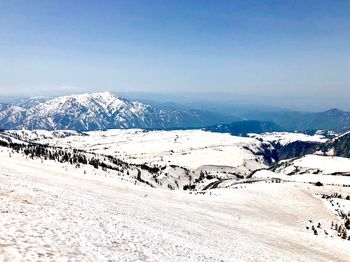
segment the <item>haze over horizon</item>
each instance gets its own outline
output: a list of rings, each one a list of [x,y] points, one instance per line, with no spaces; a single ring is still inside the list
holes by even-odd
[[[311,110],[322,110],[333,107],[350,110],[346,103],[350,97],[350,32],[350,1],[222,1],[218,2],[210,1],[108,1],[89,1],[0,1],[0,96],[57,95],[111,90],[115,93],[162,94],[171,98],[178,92],[190,99],[212,99],[245,103],[265,104]]]

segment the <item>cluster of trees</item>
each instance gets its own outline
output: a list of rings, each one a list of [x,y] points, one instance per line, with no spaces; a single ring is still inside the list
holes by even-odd
[[[199,175],[196,179],[192,180],[192,176],[190,175],[190,171],[186,169],[186,173],[189,178],[190,182],[189,184],[183,186],[183,190],[195,190],[196,188],[196,184],[200,183],[201,182],[205,179],[211,180],[215,177],[207,172],[208,171],[203,171],[201,170]]]
[[[154,187],[152,184],[142,178],[142,174],[140,170],[138,169],[137,168],[137,173],[136,180],[142,183],[144,183],[150,186],[150,187]]]
[[[184,191],[189,190],[193,190],[197,187],[193,184],[188,184],[183,186],[183,190],[186,190]]]
[[[338,236],[342,238],[342,239],[349,240],[350,242],[350,236],[348,230],[350,230],[350,211],[347,215],[340,207],[341,207],[341,205],[333,199],[339,199],[350,200],[350,196],[349,195],[345,196],[339,193],[335,192],[331,194],[321,194],[321,198],[326,199],[329,201],[333,208],[334,206],[338,216],[342,219],[343,223],[340,222],[339,224],[332,221],[331,225],[331,229],[336,231]]]
[[[350,200],[350,195],[348,195],[343,198],[342,194],[336,192],[330,195],[324,194],[321,195],[321,197],[325,199],[337,198],[341,199]]]
[[[157,180],[157,177],[167,166],[149,166],[145,164],[130,164],[110,155],[99,155],[95,153],[76,149],[69,149],[39,144],[23,144],[7,143],[0,140],[0,146],[11,148],[13,153],[21,153],[32,159],[53,160],[62,163],[67,163],[79,168],[83,165],[88,165],[92,166],[96,169],[101,169],[104,171],[113,170],[134,178],[136,184],[136,181],[149,185],[151,187],[155,186],[145,177],[148,175],[153,178],[155,182],[161,185],[160,181]],[[184,168],[185,172],[191,182],[192,178],[188,169]],[[175,186],[168,184],[167,188],[174,190]],[[179,188],[177,181],[175,181],[175,185]],[[179,166],[172,165],[173,169]]]
[[[349,229],[350,227],[349,228],[345,228],[347,227],[340,225],[342,224],[338,225],[336,222],[335,224],[332,220],[331,229],[332,229],[336,231],[337,231],[339,237],[340,237],[345,240],[349,240],[350,242],[350,234],[348,237],[347,229]],[[348,222],[345,223],[350,223],[350,221]]]
[[[72,151],[65,150],[61,148],[55,148],[44,145],[36,144],[8,144],[8,147],[12,148],[17,153],[23,152],[27,156],[33,159],[36,158],[42,158],[46,160],[48,159],[57,161],[61,163],[80,164],[88,164],[89,160],[87,158],[85,154],[80,151],[75,149]]]
[[[314,234],[314,235],[318,235],[318,233],[314,225],[312,225],[312,230]],[[319,226],[318,228],[320,228]]]
[[[81,150],[75,149],[67,149],[39,144],[8,144],[4,142],[0,141],[0,146],[10,147],[15,152],[19,153],[21,152],[25,155],[33,159],[36,158],[40,158],[46,160],[52,160],[57,161],[61,163],[68,163],[73,165],[80,166],[79,164],[90,165],[97,169],[100,168],[104,170],[110,169],[122,172],[125,170],[133,168],[135,169],[138,168],[146,171],[152,174],[157,174],[166,167],[159,167],[155,166],[151,167],[144,164],[136,165],[138,164],[130,164],[110,155],[99,155]]]
[[[124,172],[124,170],[132,169],[131,165],[119,159],[112,156],[102,156],[76,149],[65,149],[57,147],[53,147],[45,145],[37,144],[13,144],[1,143],[1,145],[11,148],[15,152],[19,153],[21,152],[25,155],[33,159],[38,158],[46,160],[53,160],[62,163],[68,163],[77,167],[80,167],[80,165],[90,165],[97,169],[101,168],[101,169],[105,171],[110,170],[114,170],[120,172]]]

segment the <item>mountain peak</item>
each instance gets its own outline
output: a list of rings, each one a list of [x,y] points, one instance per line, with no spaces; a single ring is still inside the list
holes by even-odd
[[[338,108],[333,108],[331,109],[326,111],[325,113],[331,113],[334,114],[342,113],[346,112]]]
[[[102,98],[109,99],[113,97],[113,98],[117,98],[117,96],[113,95],[111,92],[107,91],[103,92],[101,92],[85,93],[75,94],[63,96],[55,97],[61,99],[74,98],[78,100],[86,98]]]
[[[103,91],[105,92],[100,92],[84,93],[79,95],[85,96],[89,96],[96,97],[100,96],[101,97],[111,97],[111,96],[115,97],[116,96],[109,91]],[[76,95],[74,96],[80,96],[78,95],[80,94]]]

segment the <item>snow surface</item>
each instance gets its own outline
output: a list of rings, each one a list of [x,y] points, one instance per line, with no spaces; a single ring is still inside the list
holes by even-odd
[[[318,169],[323,171],[326,173],[348,172],[350,173],[350,159],[341,157],[331,157],[327,156],[311,155],[305,155],[307,156],[301,158],[294,161],[293,164],[298,167],[305,168]]]
[[[320,182],[325,185],[333,185],[340,186],[345,185],[350,186],[350,177],[348,176],[336,176],[328,174],[313,174],[312,172],[308,173],[301,173],[303,174],[298,173],[291,175],[286,174],[285,170],[280,171],[280,170],[275,172],[267,170],[261,170],[256,172],[253,176],[253,178],[267,179],[276,178],[281,179],[284,181],[295,182],[300,183],[304,183],[308,184]]]
[[[9,131],[4,131],[3,135],[4,134],[15,137],[22,140],[26,142],[32,142],[43,139],[64,138],[62,137],[73,136],[77,136],[82,135],[82,134],[76,131],[70,130],[57,130],[53,131],[43,130],[7,130]],[[18,139],[16,142],[18,143]]]
[[[44,161],[28,159],[19,154],[11,153],[7,148],[0,148],[0,243],[0,261],[42,260],[67,261],[252,261],[348,261],[350,242],[335,237],[331,234],[314,236],[311,232],[305,229],[310,220],[321,223],[326,229],[335,216],[314,193],[333,192],[335,187],[317,187],[295,183],[273,184],[252,184],[240,189],[216,189],[200,195],[177,191],[173,191],[135,186],[116,177],[107,175],[101,170],[89,170],[85,175],[82,170],[53,161]],[[343,192],[350,193],[350,188],[341,188]]]
[[[290,143],[298,141],[311,142],[316,142],[323,143],[327,141],[328,139],[321,135],[315,134],[317,135],[308,135],[301,133],[279,132],[266,132],[268,133],[258,134],[252,133],[248,134],[248,136],[253,138],[260,139],[263,141],[271,142],[274,143],[278,143],[284,146]]]
[[[350,186],[350,159],[346,158],[314,155],[307,155],[298,159],[282,161],[281,165],[275,171],[263,170],[258,171],[252,176],[255,178],[279,178],[285,181],[289,181],[303,183],[313,183],[320,182],[327,185],[345,185]]]
[[[59,138],[42,139],[40,142],[55,146],[83,149],[92,152],[116,156],[128,162],[140,164],[144,163],[166,165],[178,165],[194,169],[204,166],[227,166],[236,168],[245,173],[249,173],[250,171],[266,167],[262,157],[254,154],[262,150],[262,143],[256,139],[250,138],[233,136],[228,134],[215,133],[198,130],[164,131],[145,131],[137,129],[120,130],[116,129],[114,130],[86,132],[87,136],[70,136]]]
[[[300,174],[302,175],[306,174],[325,175],[332,175],[333,180],[337,180],[336,175],[350,176],[350,159],[341,157],[337,157],[314,155],[307,155],[302,158],[282,161],[277,168],[275,172],[288,175],[296,175]]]

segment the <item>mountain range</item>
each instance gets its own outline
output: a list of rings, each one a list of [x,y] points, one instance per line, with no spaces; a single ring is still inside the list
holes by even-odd
[[[322,112],[306,112],[292,111],[270,112],[257,112],[244,115],[243,118],[258,120],[263,121],[271,121],[275,123],[282,128],[287,131],[303,131],[312,130],[331,130],[339,132],[344,132],[350,129],[350,112],[343,111],[339,109],[335,108]]]
[[[236,121],[230,124],[219,124],[211,126],[204,128],[204,130],[214,132],[225,133],[229,133],[233,135],[240,136],[245,136],[249,133],[255,133],[260,134],[266,132],[273,132],[282,131],[282,128],[276,125],[275,123],[267,121],[247,120],[243,121]]]
[[[164,106],[157,104],[150,104],[137,101],[133,101],[116,96],[108,92],[96,93],[54,97],[38,97],[24,98],[6,103],[0,103],[0,129],[23,129],[68,130],[86,131],[127,128],[158,129],[179,129],[202,128],[209,131],[229,133],[236,135],[245,135],[249,133],[256,133],[280,131],[290,131],[311,132],[315,130],[332,130],[340,133],[350,130],[350,113],[337,109],[333,109],[323,112],[316,113],[293,111],[280,111],[266,112],[257,110],[243,115],[235,111],[229,111],[224,115],[220,110],[211,112],[198,109],[193,109],[175,104]]]
[[[119,128],[144,128],[148,129],[155,128],[165,129],[170,128],[195,128],[238,120],[235,117],[197,110],[191,110],[171,109],[167,110],[154,107],[140,102],[127,100],[116,96],[108,92],[96,93],[66,96],[56,97],[57,98],[37,97],[17,100],[11,103],[0,104],[0,129],[42,129],[49,130],[66,129],[83,131]]]

